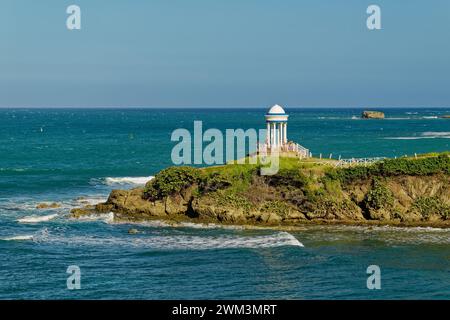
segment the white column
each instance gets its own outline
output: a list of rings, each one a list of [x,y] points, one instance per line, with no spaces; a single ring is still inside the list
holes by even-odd
[[[276,133],[276,123],[274,123],[272,124],[273,136],[273,146],[275,147],[277,146]]]
[[[279,148],[282,144],[281,141],[282,143],[281,136],[281,130],[282,132],[281,127],[281,123],[278,123],[278,144]]]
[[[277,146],[278,147],[280,146],[280,142],[278,140],[279,136],[278,129],[278,123],[275,122],[275,143]]]
[[[284,142],[286,145],[287,141],[287,122],[285,122],[284,125],[284,135],[283,133],[284,138]]]
[[[268,123],[269,127],[269,145],[272,146],[272,133],[273,135],[272,131],[272,127],[270,122]]]
[[[284,123],[282,123],[280,124],[281,138],[281,145],[284,145]]]
[[[273,134],[274,134],[273,129],[273,123],[270,123],[270,144],[272,147],[274,143]]]
[[[270,124],[271,123],[267,122],[267,126],[266,139],[266,145],[270,146]]]

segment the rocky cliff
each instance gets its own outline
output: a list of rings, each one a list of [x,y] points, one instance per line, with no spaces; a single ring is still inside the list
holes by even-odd
[[[295,225],[305,223],[338,223],[357,224],[370,223],[381,224],[450,226],[450,159],[448,154],[422,156],[416,159],[405,158],[388,160],[368,166],[356,166],[344,168],[335,168],[333,162],[303,161],[293,158],[282,158],[279,173],[273,176],[260,176],[258,165],[242,165],[232,164],[221,167],[214,167],[198,169],[187,167],[171,167],[162,171],[144,188],[112,191],[107,202],[98,205],[93,209],[73,211],[74,216],[95,212],[114,212],[116,219],[131,220],[164,219],[175,221],[186,220],[200,222],[210,222],[236,224],[281,225]]]

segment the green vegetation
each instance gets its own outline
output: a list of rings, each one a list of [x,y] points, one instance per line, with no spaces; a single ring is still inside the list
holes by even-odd
[[[450,205],[445,204],[440,198],[434,196],[432,197],[421,197],[417,199],[412,205],[412,209],[416,211],[421,215],[424,220],[428,220],[431,215],[435,215],[440,216],[444,219],[450,219]]]
[[[332,170],[328,171],[327,175],[333,179],[338,179],[345,184],[356,180],[361,180],[368,179],[372,177],[386,177],[402,175],[419,176],[429,175],[441,173],[450,174],[450,158],[449,153],[443,153],[436,156],[423,156],[416,158],[408,158],[388,159],[369,166],[357,166]]]
[[[280,169],[278,173],[275,175],[270,176],[266,176],[266,180],[270,186],[282,186],[287,187],[300,188],[304,187],[308,185],[309,181],[308,177],[301,171],[297,168],[298,169]]]
[[[394,202],[394,198],[392,193],[386,185],[386,184],[377,178],[375,178],[372,183],[372,187],[367,193],[365,197],[363,202],[366,208],[369,209],[379,210],[382,209],[389,209],[393,207]]]
[[[216,194],[217,196],[217,203],[221,206],[225,207],[230,206],[234,208],[240,208],[247,212],[251,209],[252,205],[252,203],[244,196],[239,194],[235,194],[230,192],[225,192],[221,194]]]
[[[287,212],[289,211],[289,207],[285,202],[278,200],[272,200],[265,202],[262,207],[261,210],[267,212],[271,212],[279,214],[282,217],[286,216]]]
[[[233,163],[222,166],[201,168],[183,167],[171,167],[161,171],[145,186],[143,198],[152,201],[160,200],[168,196],[183,192],[190,187],[190,197],[205,199],[206,207],[215,206],[219,211],[228,208],[242,209],[246,213],[263,212],[274,213],[281,217],[288,217],[296,212],[308,219],[354,219],[358,217],[374,220],[396,218],[400,219],[408,212],[416,212],[426,221],[431,216],[437,215],[443,219],[450,219],[450,206],[446,197],[421,197],[414,201],[399,203],[395,188],[391,190],[393,180],[398,176],[395,186],[401,188],[401,177],[413,177],[433,175],[441,175],[442,181],[448,185],[445,176],[450,174],[450,153],[424,155],[413,158],[388,159],[368,166],[359,165],[335,168],[333,161],[314,159],[300,160],[296,158],[280,158],[280,169],[276,175],[268,176],[260,176],[261,164],[239,164]],[[412,195],[409,199],[417,197]]]
[[[198,183],[200,176],[198,170],[194,168],[185,166],[183,167],[170,167],[165,169],[161,171],[156,175],[154,179],[147,183],[144,190],[144,198],[153,201],[157,200],[169,195],[179,192],[183,189],[192,185]]]

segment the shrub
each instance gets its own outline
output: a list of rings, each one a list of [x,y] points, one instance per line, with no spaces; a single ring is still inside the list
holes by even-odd
[[[212,174],[203,178],[202,178],[200,183],[199,188],[202,193],[213,192],[222,189],[226,188],[232,185],[232,181],[217,172],[213,172]]]
[[[429,157],[416,159],[410,158],[389,159],[377,164],[377,170],[381,176],[407,175],[420,176],[429,175],[439,173],[443,173],[450,174],[450,158],[445,154],[441,154],[436,157]]]
[[[266,201],[261,208],[261,210],[268,212],[276,213],[282,216],[286,216],[286,215],[289,211],[289,207],[285,202],[278,200],[272,200],[270,201]]]
[[[144,190],[144,198],[153,201],[175,193],[180,191],[185,188],[199,181],[200,177],[199,171],[197,169],[190,167],[170,167],[161,171],[156,175],[154,179],[147,183]]]
[[[436,215],[440,216],[444,219],[450,218],[450,205],[445,204],[443,201],[436,196],[431,197],[420,197],[413,203],[412,208],[416,210],[417,212],[421,214],[422,218],[427,219],[432,215]]]
[[[288,186],[298,188],[302,188],[308,184],[308,178],[302,173],[297,169],[280,169],[278,173],[275,175],[270,176],[266,176],[267,181],[269,185],[277,187],[278,186]]]
[[[374,177],[385,177],[401,175],[421,176],[441,173],[450,174],[450,158],[448,154],[443,153],[436,156],[429,156],[417,159],[413,158],[409,158],[387,159],[369,166],[356,166],[344,168],[332,169],[326,173],[326,177],[333,179],[338,179],[345,184],[357,180],[362,180]]]
[[[241,208],[245,211],[249,211],[252,207],[252,205],[247,198],[241,195],[232,193],[226,193],[224,194],[216,195],[216,196],[218,200],[218,204],[225,207],[230,206],[234,207],[235,208]]]
[[[372,187],[366,195],[363,201],[364,205],[367,209],[372,209],[376,210],[383,209],[388,209],[392,207],[394,203],[394,198],[392,193],[388,187],[378,179],[373,179]]]

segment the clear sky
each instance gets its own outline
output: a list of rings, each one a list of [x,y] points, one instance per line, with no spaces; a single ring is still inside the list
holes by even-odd
[[[450,106],[450,0],[344,0],[72,0],[0,0],[0,106],[255,106],[265,106],[276,103],[294,106]],[[80,5],[82,13],[82,30],[69,32],[66,27],[66,7],[72,4]],[[366,10],[369,4],[378,4],[382,11],[382,31],[369,31],[366,26]]]

